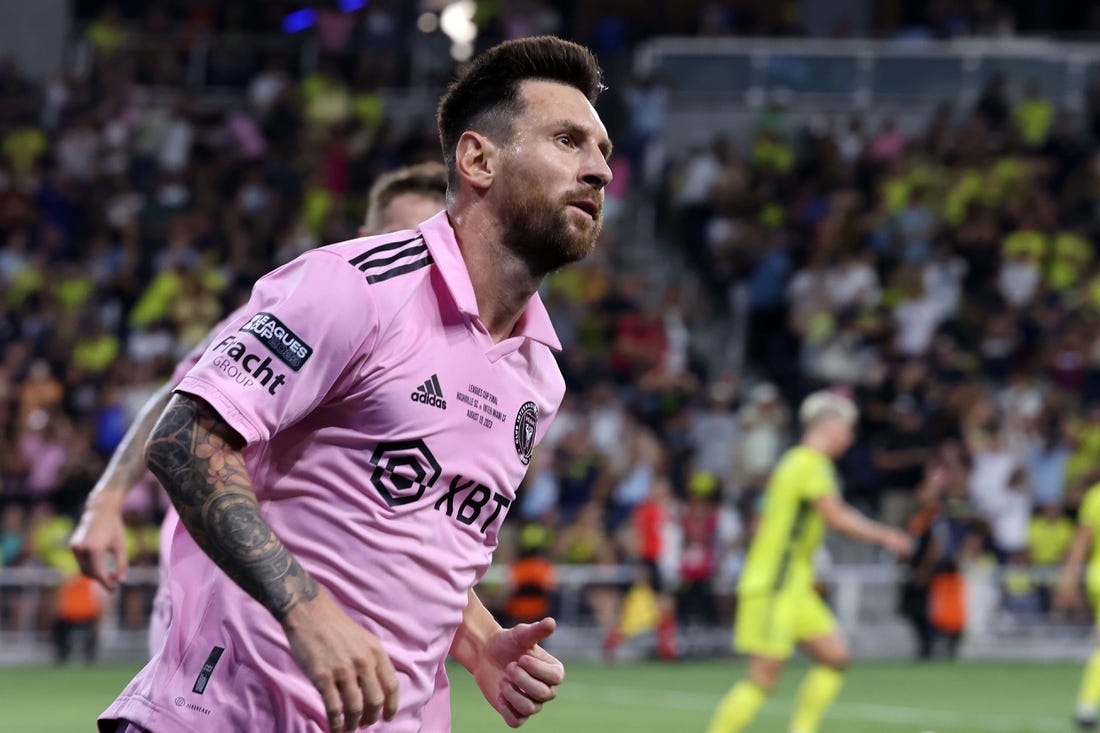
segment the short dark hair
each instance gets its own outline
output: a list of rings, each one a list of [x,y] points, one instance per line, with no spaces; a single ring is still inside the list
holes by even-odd
[[[444,201],[447,193],[447,177],[445,168],[439,162],[426,162],[397,169],[386,173],[377,178],[369,192],[365,226],[366,230],[373,233],[379,230],[381,217],[385,209],[396,197],[410,193],[428,196],[437,196]]]
[[[509,139],[512,133],[511,120],[524,109],[519,92],[520,82],[531,79],[557,82],[579,89],[593,105],[603,88],[601,70],[593,53],[581,45],[552,36],[535,36],[501,43],[476,56],[448,87],[439,104],[437,119],[444,160],[450,178],[454,183],[457,173],[455,155],[458,140],[464,132],[471,129],[502,139]]]

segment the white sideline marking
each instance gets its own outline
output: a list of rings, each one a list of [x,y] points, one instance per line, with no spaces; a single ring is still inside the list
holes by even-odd
[[[924,728],[937,727],[968,731],[988,731],[994,733],[1043,733],[1048,731],[1062,733],[1067,729],[1071,717],[1069,712],[1063,717],[1044,715],[1017,715],[998,713],[983,714],[869,703],[852,703],[838,702],[829,709],[826,719],[899,724],[915,724]],[[704,693],[588,683],[583,686],[563,686],[559,692],[565,697],[579,697],[625,707],[648,707],[712,711],[721,697]],[[770,699],[761,710],[760,716],[789,718],[792,699]]]

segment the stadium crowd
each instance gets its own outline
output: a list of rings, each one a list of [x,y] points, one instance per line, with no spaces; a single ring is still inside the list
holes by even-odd
[[[973,110],[941,106],[919,136],[889,119],[873,131],[861,115],[796,128],[778,105],[765,111],[747,148],[720,137],[671,162],[650,187],[640,181],[646,146],[658,130],[666,98],[657,82],[612,83],[607,121],[617,142],[603,239],[590,260],[551,278],[543,293],[561,338],[568,395],[552,431],[532,462],[520,503],[510,515],[497,563],[544,557],[559,563],[636,564],[662,576],[664,593],[678,601],[680,620],[728,618],[757,499],[774,463],[795,435],[791,414],[801,397],[824,385],[848,389],[861,407],[860,438],[839,464],[846,496],[858,506],[923,538],[909,579],[918,598],[936,574],[987,553],[1006,565],[1057,565],[1073,535],[1073,512],[1100,462],[1100,263],[1093,246],[1100,161],[1089,149],[1100,136],[1100,85],[1089,90],[1082,116],[1069,116],[1022,79],[993,79]],[[399,72],[351,63],[335,52],[311,74],[295,74],[282,56],[235,70],[231,53],[210,71],[245,87],[237,105],[216,104],[184,90],[178,56],[143,63],[124,51],[119,20],[108,11],[88,29],[94,59],[86,75],[61,75],[33,85],[10,59],[0,69],[0,544],[3,565],[42,564],[76,572],[65,542],[83,501],[139,406],[223,315],[245,299],[255,278],[307,249],[356,236],[370,182],[387,169],[440,157],[430,123],[395,124],[376,90]],[[660,239],[695,265],[701,289],[655,288],[652,274],[631,265],[623,223],[637,207],[657,207]],[[743,374],[712,367],[689,348],[691,331],[703,320],[729,317],[735,292],[747,293],[750,323]],[[166,502],[152,478],[130,495],[134,560],[156,566],[156,527]],[[597,622],[610,632],[619,622],[622,588],[592,587],[586,599]],[[1044,608],[1044,591],[1024,577],[1005,586],[1006,602],[1025,611]],[[123,605],[126,625],[145,623],[139,598]],[[20,624],[18,603],[5,602],[0,623]],[[553,573],[535,573],[543,594],[552,596]],[[497,605],[524,615],[502,595]]]

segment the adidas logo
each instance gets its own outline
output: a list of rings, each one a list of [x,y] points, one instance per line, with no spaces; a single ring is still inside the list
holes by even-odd
[[[422,385],[417,386],[416,390],[411,393],[410,397],[412,401],[421,403],[444,410],[447,410],[447,404],[443,397],[443,392],[436,374],[433,374],[430,379],[426,380]]]

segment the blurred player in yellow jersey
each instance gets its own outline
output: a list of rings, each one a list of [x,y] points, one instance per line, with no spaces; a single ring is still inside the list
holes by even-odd
[[[853,440],[858,411],[850,398],[824,390],[808,396],[798,411],[804,433],[800,444],[787,451],[776,466],[766,487],[760,521],[738,585],[739,604],[734,639],[735,649],[750,656],[748,677],[735,685],[720,702],[707,733],[741,733],[750,723],[779,678],[784,663],[799,643],[816,663],[802,683],[789,731],[793,733],[815,733],[825,712],[839,692],[850,653],[831,612],[814,589],[813,555],[824,538],[826,525],[862,541],[876,543],[902,556],[911,552],[911,541],[907,534],[867,518],[845,503],[839,494],[833,461],[845,452]]]
[[[1092,486],[1085,494],[1078,513],[1078,529],[1062,569],[1055,595],[1054,608],[1065,610],[1083,609],[1085,604],[1080,591],[1082,568],[1088,555],[1088,562],[1085,586],[1097,617],[1097,625],[1100,629],[1100,543],[1096,540],[1100,531],[1100,483]],[[1086,666],[1079,690],[1076,717],[1079,728],[1084,730],[1097,728],[1097,711],[1100,706],[1100,649],[1095,649]]]

